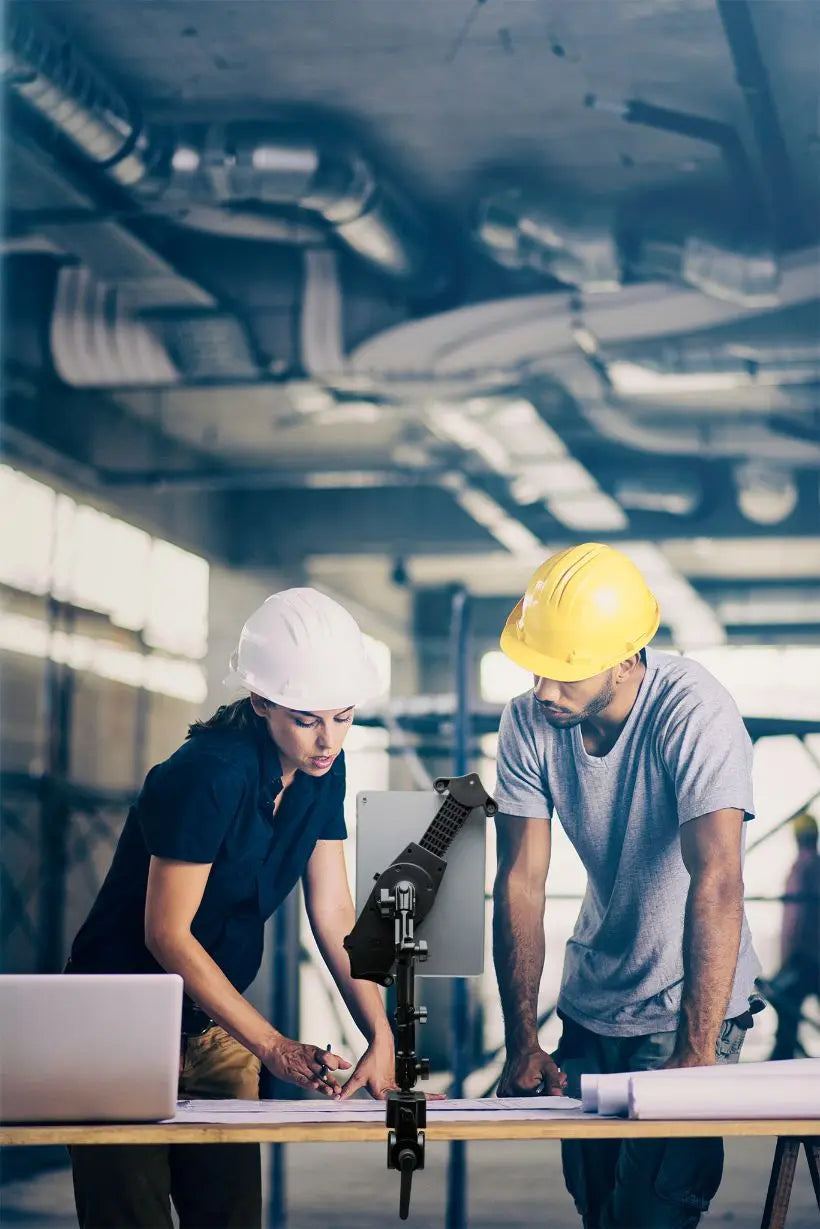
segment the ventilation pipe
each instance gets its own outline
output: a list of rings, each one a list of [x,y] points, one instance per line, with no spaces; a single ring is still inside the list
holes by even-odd
[[[28,12],[15,7],[9,12],[2,61],[4,81],[26,106],[60,133],[92,168],[154,212],[168,214],[179,224],[228,235],[279,241],[296,237],[318,240],[326,230],[378,271],[411,285],[415,293],[431,295],[440,291],[447,278],[447,261],[414,211],[354,152],[309,139],[296,139],[267,123],[199,127],[184,141],[173,131],[145,125],[137,107],[106,82],[66,40],[44,26],[32,24]],[[287,213],[301,210],[321,224],[320,229],[289,226]]]
[[[610,226],[604,222],[569,225],[541,204],[517,189],[509,189],[486,199],[479,207],[477,237],[496,262],[510,269],[529,269],[579,287],[590,293],[611,291],[619,288],[625,277],[623,258]]]
[[[815,469],[820,463],[820,445],[784,436],[780,437],[763,424],[740,424],[730,421],[685,425],[670,425],[662,421],[640,418],[614,404],[598,401],[592,404],[580,403],[581,413],[601,435],[623,446],[644,452],[676,456],[733,458],[740,460],[751,458],[764,458],[797,468]]]
[[[660,406],[656,415],[636,412],[634,405],[628,408],[614,400],[600,373],[579,354],[556,359],[551,366],[551,379],[560,384],[573,399],[582,417],[605,439],[634,451],[671,457],[720,458],[742,462],[759,459],[792,469],[815,469],[820,463],[820,445],[801,439],[778,435],[764,422],[737,421],[737,417],[716,417],[708,420],[670,421],[667,413]]]
[[[631,235],[628,243],[618,237],[614,216],[581,226],[564,222],[543,204],[513,188],[487,199],[480,206],[477,230],[479,240],[495,261],[511,269],[529,269],[581,288],[585,293],[610,292],[628,281],[658,280],[684,282],[710,296],[751,307],[776,304],[780,270],[772,250],[728,246],[724,240],[705,232],[676,238]]]

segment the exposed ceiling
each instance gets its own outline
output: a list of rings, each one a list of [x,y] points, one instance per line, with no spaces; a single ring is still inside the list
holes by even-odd
[[[689,583],[692,618],[704,613],[736,639],[815,636],[820,575],[820,252],[819,5],[799,0],[417,0],[412,5],[374,0],[130,0],[12,0],[6,53],[6,455],[89,489],[95,497],[237,566],[297,569],[390,611],[390,586],[464,583],[503,604],[547,547],[591,536],[654,545],[653,565]]]

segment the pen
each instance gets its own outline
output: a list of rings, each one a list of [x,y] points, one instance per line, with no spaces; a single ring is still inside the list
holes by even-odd
[[[326,1063],[321,1064],[321,1078],[327,1083],[326,1077],[328,1073],[329,1069]],[[332,1049],[331,1043],[327,1043],[325,1050],[326,1053],[330,1053]]]

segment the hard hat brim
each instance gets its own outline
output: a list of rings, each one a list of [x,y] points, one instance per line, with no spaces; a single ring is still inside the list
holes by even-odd
[[[503,653],[516,664],[536,676],[560,682],[579,682],[610,669],[646,646],[657,632],[660,622],[660,612],[657,606],[653,624],[643,635],[636,638],[631,652],[620,653],[610,660],[591,662],[588,658],[572,663],[552,657],[533,648],[522,641],[518,633],[518,626],[523,608],[523,598],[516,606],[508,618],[500,639],[500,647]]]
[[[257,694],[273,703],[295,711],[342,711],[349,708],[372,704],[386,695],[387,686],[374,662],[368,659],[363,665],[360,678],[351,697],[349,688],[342,692],[336,691],[332,685],[325,689],[296,692],[279,692],[269,686],[265,682],[232,667],[222,681],[223,687],[232,690],[240,689]]]

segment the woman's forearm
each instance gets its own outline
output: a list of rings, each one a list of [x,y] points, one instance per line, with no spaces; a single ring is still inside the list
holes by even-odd
[[[351,974],[349,956],[343,945],[344,937],[351,932],[357,918],[351,903],[350,908],[342,907],[327,912],[315,911],[310,918],[312,930],[321,954],[357,1026],[370,1044],[379,1037],[393,1037],[385,1011],[380,991],[374,983],[360,979],[354,979]]]
[[[282,1036],[236,989],[198,941],[189,933],[185,935],[154,937],[149,943],[149,951],[166,971],[179,974],[183,979],[186,992],[195,1003],[254,1054],[264,1061],[276,1047]]]

